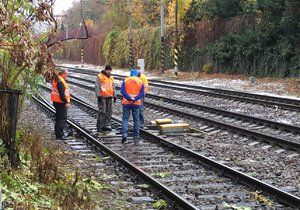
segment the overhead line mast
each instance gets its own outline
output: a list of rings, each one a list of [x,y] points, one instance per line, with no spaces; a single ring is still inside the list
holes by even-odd
[[[178,0],[176,0],[175,9],[175,35],[174,52],[174,73],[176,77],[177,79],[178,77],[178,70],[179,72],[178,65]]]
[[[132,0],[130,0],[130,30],[129,28],[130,32],[129,38],[130,40],[129,39],[130,43],[130,57],[129,61],[130,65],[130,68],[133,68],[134,64],[133,47],[133,34],[132,29],[133,25],[132,27],[133,17],[132,18],[133,9]]]
[[[163,0],[160,0],[160,8],[161,24],[161,70],[162,74],[164,74],[165,68],[165,54],[164,50],[165,52],[164,36],[164,9]]]
[[[83,40],[83,39],[81,39],[81,49],[80,53],[81,57],[81,64],[83,68],[84,55]],[[81,15],[80,13],[81,16],[80,27],[84,27],[83,18],[83,13],[82,0],[80,0],[80,11]]]

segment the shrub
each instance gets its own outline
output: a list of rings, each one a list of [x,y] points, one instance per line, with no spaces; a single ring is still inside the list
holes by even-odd
[[[134,52],[134,62],[139,58],[145,58],[145,69],[157,69],[160,67],[160,63],[161,43],[159,33],[160,35],[160,27],[145,27],[139,29],[133,30],[133,34],[134,40],[133,44]],[[119,67],[128,67],[129,65],[130,46],[129,43],[129,30],[115,31],[108,34],[105,40],[104,45],[102,49],[106,62]],[[165,64],[166,68],[172,66],[172,56],[171,37],[171,33],[172,29],[170,27],[166,27],[165,44]]]
[[[213,72],[214,68],[212,64],[210,63],[206,64],[205,64],[202,69],[203,72],[208,74]]]
[[[90,178],[82,178],[79,173],[65,170],[59,167],[59,162],[58,162],[63,154],[57,150],[49,147],[45,147],[43,140],[38,134],[27,131],[19,131],[18,139],[21,144],[20,154],[21,164],[21,169],[13,170],[8,167],[7,159],[3,155],[0,160],[2,197],[4,208],[12,207],[18,209],[57,209],[61,208],[66,209],[89,209],[94,208],[96,204],[96,200],[93,196],[94,191],[101,190],[103,186]]]

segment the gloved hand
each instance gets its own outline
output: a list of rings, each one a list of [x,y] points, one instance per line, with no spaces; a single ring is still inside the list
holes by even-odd
[[[115,102],[116,104],[117,97],[113,97],[114,104]]]

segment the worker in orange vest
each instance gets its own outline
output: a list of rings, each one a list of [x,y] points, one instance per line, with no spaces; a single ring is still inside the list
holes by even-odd
[[[55,131],[56,139],[65,139],[68,137],[64,135],[64,130],[66,126],[67,116],[67,109],[69,109],[71,100],[70,90],[65,80],[66,80],[68,75],[68,71],[65,69],[59,69],[58,75],[55,76],[52,81],[51,101],[52,101],[56,111],[55,120]]]
[[[106,131],[110,131],[112,130],[111,126],[112,108],[112,101],[113,99],[115,104],[117,98],[116,95],[114,80],[113,76],[111,74],[112,68],[110,65],[106,65],[104,70],[97,76],[95,84],[95,92],[98,99],[98,109],[99,107],[97,122],[97,132]]]
[[[123,109],[122,124],[122,143],[125,143],[127,139],[128,135],[128,123],[130,115],[132,111],[134,127],[133,132],[133,137],[135,144],[140,144],[140,133],[139,116],[139,112],[141,104],[141,100],[144,95],[144,86],[142,81],[138,77],[138,73],[137,71],[133,69],[130,73],[130,77],[125,78],[125,79],[122,84],[121,89],[121,93],[123,97],[122,102]]]
[[[145,123],[144,108],[144,99],[149,90],[148,80],[146,76],[146,75],[141,72],[140,66],[135,66],[134,69],[138,71],[138,76],[142,81],[144,85],[144,91],[145,95],[143,96],[141,100],[141,104],[139,112],[140,127],[143,128],[144,128]]]

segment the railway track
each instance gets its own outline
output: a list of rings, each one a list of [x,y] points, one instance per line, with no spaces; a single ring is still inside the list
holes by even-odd
[[[225,129],[255,138],[260,141],[268,142],[272,144],[276,144],[290,149],[300,151],[300,127],[268,120],[260,118],[249,116],[211,107],[200,105],[193,103],[155,95],[148,93],[145,101],[146,106],[155,110],[162,110],[196,121],[203,121],[207,123],[206,130],[212,130]],[[69,79],[69,83],[86,89],[94,92],[94,81],[86,79],[72,77],[72,80]],[[79,84],[75,79],[81,81]]]
[[[168,196],[165,198],[169,199],[169,197],[173,198],[177,202],[170,203],[173,209],[176,205],[180,209],[195,209],[192,205],[173,194],[173,192],[169,192],[166,188],[160,186],[160,184],[156,182],[156,180],[152,178],[144,172],[131,163],[125,158],[121,156],[108,147],[103,144],[97,136],[93,135],[94,134],[90,130],[91,121],[86,124],[85,123],[85,127],[81,126],[78,120],[86,119],[88,117],[92,114],[89,110],[88,113],[83,112],[79,109],[75,109],[76,115],[73,119],[68,118],[67,122],[69,127],[76,131],[75,132],[77,137],[70,140],[65,140],[68,145],[84,156],[97,157],[101,153],[105,155],[107,159],[107,155],[112,157],[117,161],[122,164],[133,173],[134,176],[138,175],[143,183],[139,185],[142,188],[152,188],[149,186],[144,184],[146,180],[146,182],[150,183],[154,186],[158,185],[160,192],[156,193],[163,193]],[[33,100],[47,112],[51,115],[55,114],[55,111],[51,104],[45,98],[41,97],[33,97]],[[98,164],[100,168],[103,164]],[[143,199],[137,202],[143,202]],[[80,99],[78,103],[82,103]],[[74,109],[73,107],[70,109]]]
[[[63,162],[67,162],[71,161],[73,166],[80,170],[80,175],[91,177],[102,185],[103,189],[99,193],[100,199],[97,200],[103,209],[120,209],[120,206],[125,209],[151,209],[154,202],[155,202],[162,198],[157,191],[153,190],[150,186],[145,184],[145,181],[133,174],[124,166],[103,151],[94,146],[78,130],[77,132],[74,127],[74,131],[71,137],[66,140],[54,140],[55,144],[63,147],[61,148],[68,153],[72,151],[71,156],[65,157]],[[29,103],[31,109],[26,111],[31,113],[35,116],[39,116],[38,122],[44,125],[47,132],[54,132],[54,121],[53,119],[54,111],[52,106],[43,107],[44,102],[33,96],[33,100],[36,100],[43,104],[37,104],[33,101]],[[37,112],[43,112],[45,115],[39,113]],[[105,196],[108,192],[109,197]]]
[[[265,208],[265,204],[256,203],[253,199],[254,190],[260,190],[268,194],[275,196],[277,200],[294,208],[300,208],[300,198],[283,191],[277,188],[218,163],[204,156],[175,144],[153,133],[142,129],[142,139],[145,143],[140,147],[135,147],[131,143],[123,145],[121,143],[119,134],[120,130],[120,120],[115,118],[113,124],[113,135],[96,136],[96,118],[97,110],[84,102],[73,97],[73,105],[69,113],[70,118],[74,120],[73,127],[84,127],[83,135],[93,142],[96,146],[104,150],[109,154],[118,153],[114,155],[123,163],[123,156],[130,163],[125,165],[138,169],[131,168],[135,173],[144,178],[169,198],[175,205],[185,209],[213,209],[217,208],[221,209],[227,205],[250,206],[254,208]],[[275,202],[272,207],[286,209],[287,207]],[[240,185],[244,183],[247,187]],[[45,94],[49,99],[49,94]],[[240,181],[237,184],[236,180]]]
[[[203,96],[210,96],[214,97],[234,100],[257,104],[265,105],[273,107],[278,107],[289,110],[300,111],[300,100],[265,95],[250,93],[229,90],[214,88],[202,86],[198,86],[173,82],[159,80],[149,79],[149,84],[152,86],[182,91],[187,91],[191,93],[196,93]],[[90,70],[81,68],[78,68],[66,67],[73,72],[89,75],[96,75],[100,72],[94,70]],[[115,78],[120,80],[125,77],[121,75],[113,74]],[[67,66],[63,66],[61,67],[65,67]]]

